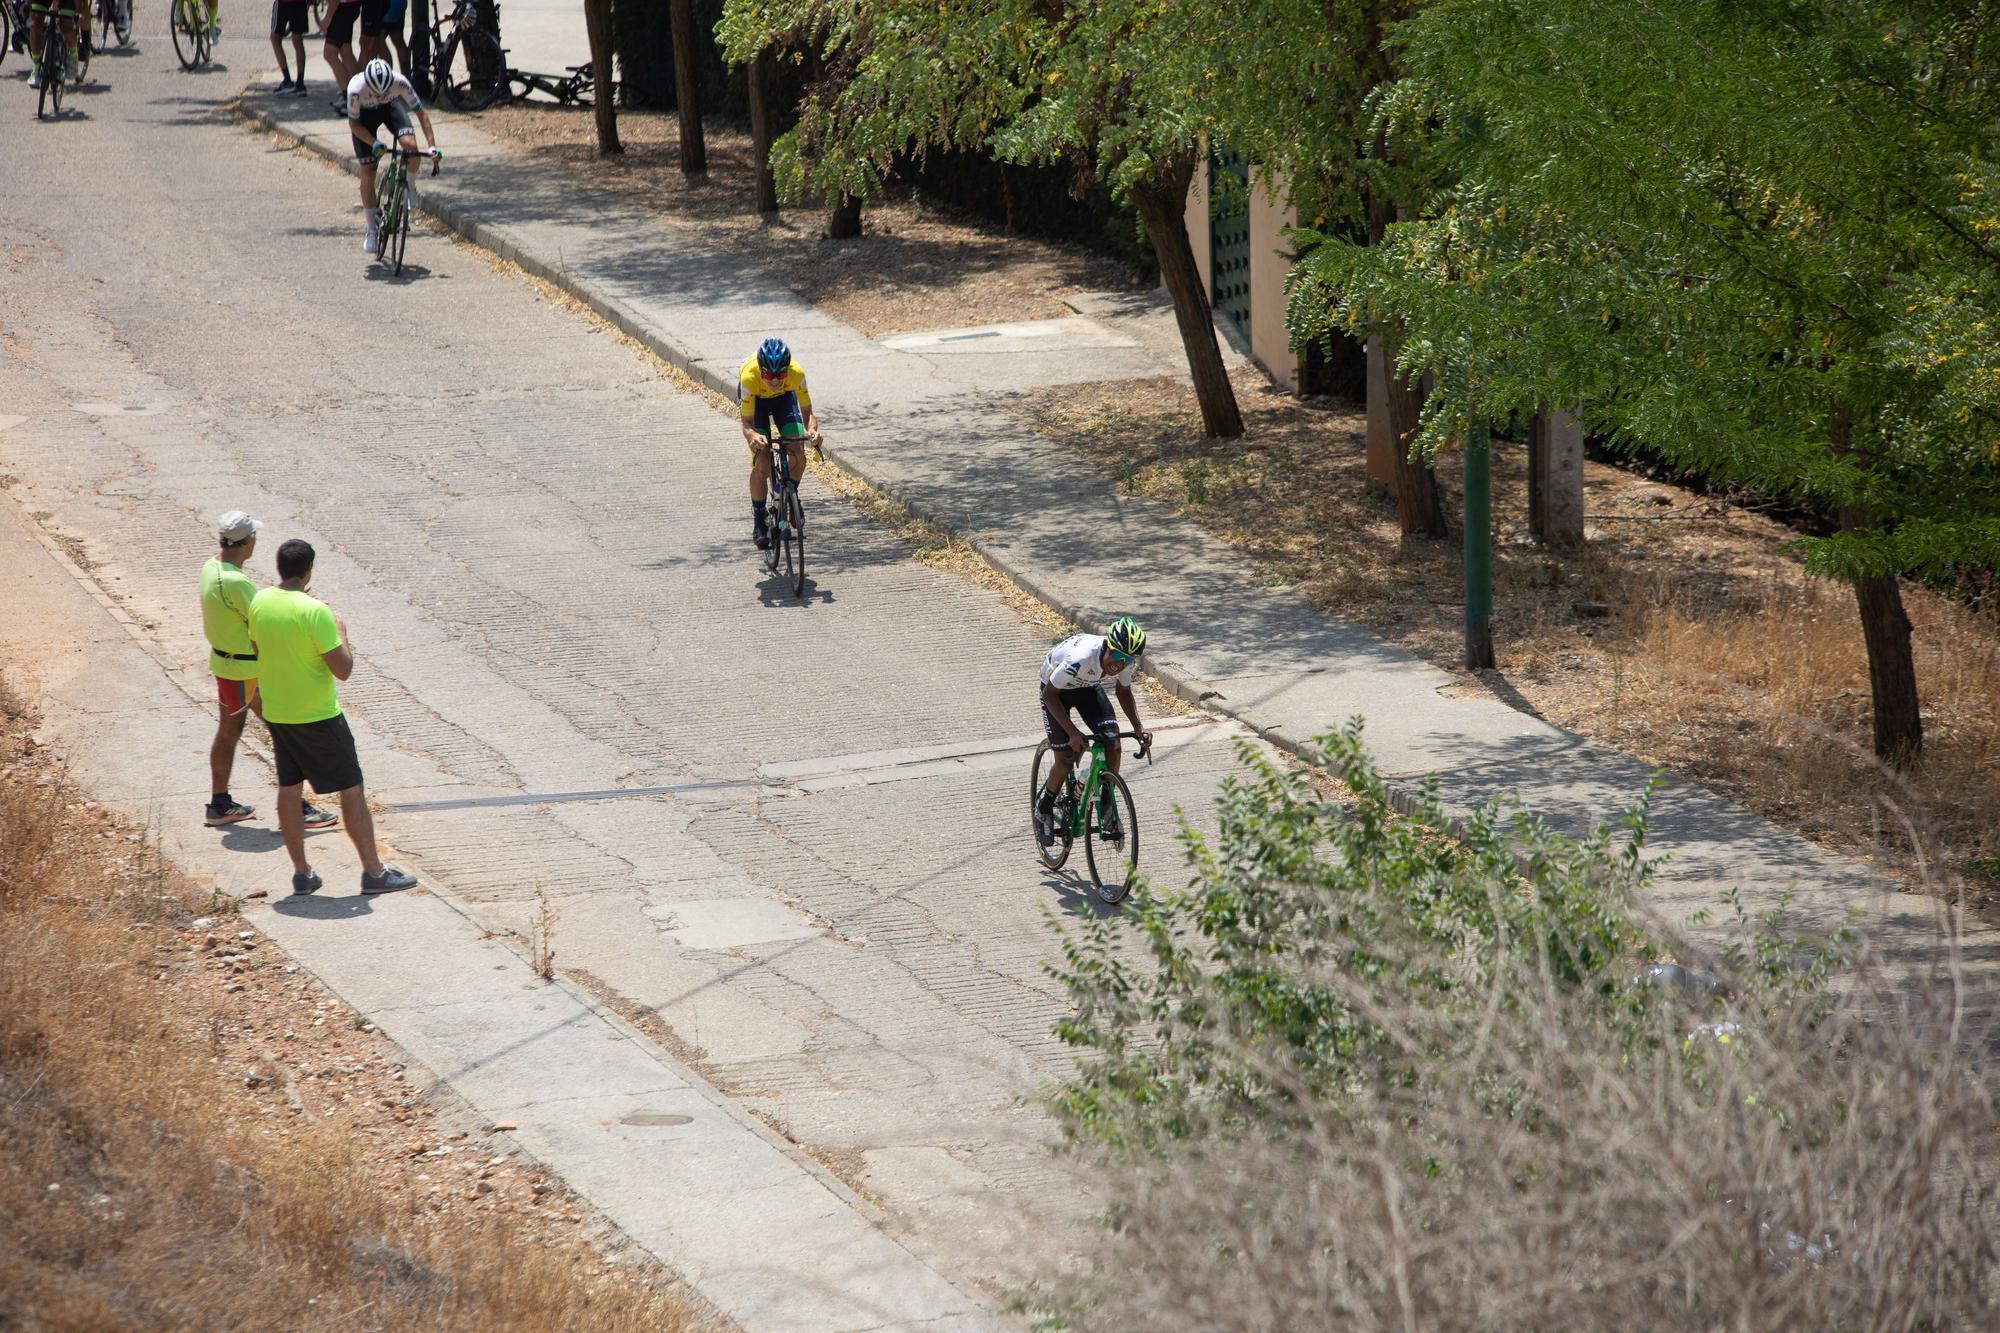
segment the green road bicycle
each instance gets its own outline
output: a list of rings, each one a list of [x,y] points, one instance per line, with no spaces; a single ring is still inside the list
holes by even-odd
[[[170,19],[170,31],[177,56],[183,69],[190,70],[208,62],[211,57],[208,22],[206,8],[197,0],[172,0]]]
[[[1071,770],[1054,808],[1055,838],[1048,847],[1037,846],[1041,860],[1051,870],[1063,867],[1077,838],[1084,839],[1086,858],[1097,898],[1106,905],[1120,903],[1129,893],[1139,870],[1139,829],[1130,789],[1122,777],[1107,767],[1106,742],[1126,738],[1141,740],[1140,755],[1151,762],[1151,748],[1136,731],[1123,731],[1090,736],[1086,753]],[[1029,801],[1031,828],[1054,758],[1047,740],[1038,744],[1032,762]]]
[[[796,479],[791,476],[788,453],[775,430],[766,432],[771,443],[772,463],[768,508],[770,545],[765,556],[766,567],[775,573],[782,561],[786,578],[795,597],[803,598],[806,576],[804,516]],[[781,428],[784,441],[808,439],[803,425],[787,421]]]
[[[410,196],[406,160],[429,156],[432,161],[432,174],[436,176],[442,157],[436,150],[390,150],[378,142],[374,146],[374,157],[379,162],[386,154],[390,160],[379,179],[377,188],[379,260],[390,265],[393,274],[399,276],[403,268],[411,215],[414,210]]]

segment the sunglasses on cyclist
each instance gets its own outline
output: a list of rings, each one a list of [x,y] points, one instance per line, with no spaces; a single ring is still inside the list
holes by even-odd
[[[1130,662],[1133,658],[1132,654],[1122,652],[1114,648],[1109,648],[1107,645],[1107,650],[1110,654],[1113,661],[1120,663]]]

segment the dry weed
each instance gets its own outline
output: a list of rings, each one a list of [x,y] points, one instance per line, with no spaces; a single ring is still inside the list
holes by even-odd
[[[585,1276],[565,1252],[528,1243],[507,1216],[487,1216],[454,1232],[412,1233],[408,1200],[383,1189],[342,1129],[301,1120],[279,1138],[218,1112],[242,1091],[242,1071],[219,1066],[224,1014],[191,1003],[159,961],[206,897],[178,881],[155,851],[131,857],[126,840],[106,833],[52,772],[0,779],[0,997],[0,1217],[0,1326],[92,1331],[134,1328],[677,1329],[695,1326],[674,1298]]]

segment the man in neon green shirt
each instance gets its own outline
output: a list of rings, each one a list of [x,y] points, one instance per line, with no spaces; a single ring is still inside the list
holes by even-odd
[[[355,664],[343,622],[325,604],[307,595],[316,554],[308,542],[292,538],[279,547],[277,562],[281,584],[258,592],[250,607],[249,630],[258,658],[262,714],[270,730],[277,770],[279,824],[294,870],[292,885],[294,894],[314,893],[323,883],[307,862],[304,843],[303,784],[309,780],[318,794],[338,793],[345,825],[363,865],[362,894],[373,895],[413,887],[416,877],[381,863],[353,736],[337,700],[336,680],[348,680]]]
[[[209,754],[212,796],[204,812],[204,822],[212,828],[240,822],[254,815],[254,809],[233,799],[228,789],[235,755],[249,712],[257,708],[257,656],[248,632],[249,607],[258,589],[241,568],[253,556],[261,523],[238,509],[222,515],[218,521],[219,554],[205,562],[199,582],[204,632],[210,647],[209,668],[216,681],[220,710],[217,730]],[[338,817],[309,805],[303,813],[306,829],[329,828]]]

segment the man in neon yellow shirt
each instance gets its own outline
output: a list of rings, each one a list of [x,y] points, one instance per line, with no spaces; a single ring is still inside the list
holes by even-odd
[[[818,447],[818,428],[803,370],[794,362],[786,344],[778,338],[765,339],[756,353],[739,368],[740,429],[752,453],[750,495],[753,514],[753,543],[760,549],[768,549],[767,500],[771,463],[768,433],[771,427],[800,426],[807,433],[803,439],[787,439],[787,460],[794,484],[805,475],[804,444],[809,440]]]
[[[256,551],[256,534],[263,524],[241,510],[224,513],[218,521],[220,553],[205,563],[199,585],[205,635],[210,647],[209,668],[216,682],[220,711],[217,730],[209,754],[212,796],[204,812],[204,822],[212,828],[240,822],[254,815],[254,808],[235,801],[228,790],[234,758],[249,713],[257,707],[257,656],[248,632],[249,608],[258,589],[241,568]],[[338,821],[335,815],[308,805],[304,811],[304,826],[310,829],[326,828]]]
[[[309,780],[318,794],[338,793],[346,828],[362,862],[361,892],[369,896],[413,887],[416,877],[381,863],[353,736],[339,705],[335,681],[349,679],[355,663],[342,621],[325,604],[307,595],[316,554],[308,542],[292,538],[279,547],[277,562],[281,584],[258,592],[250,607],[249,629],[258,657],[262,713],[271,733],[277,770],[279,825],[294,868],[293,893],[310,894],[323,885],[304,855],[303,784]]]

